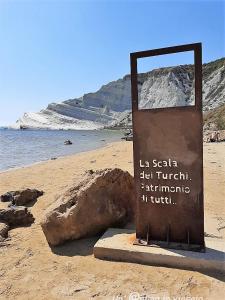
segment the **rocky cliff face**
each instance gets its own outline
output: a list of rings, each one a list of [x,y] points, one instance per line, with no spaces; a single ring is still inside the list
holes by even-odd
[[[204,129],[207,130],[224,130],[225,132],[225,104],[223,104],[218,107],[204,113]]]
[[[180,66],[165,68],[158,69],[151,72],[147,73],[147,78],[144,78],[143,84],[141,85],[138,98],[139,98],[139,109],[160,108],[165,107],[186,106],[194,104],[194,70],[192,65],[183,65],[185,66]]]
[[[79,98],[67,100],[60,103],[50,103],[47,108],[35,113],[25,113],[16,123],[15,127],[19,128],[21,126],[32,128],[67,129],[98,129],[107,126],[125,126],[131,122],[131,89],[130,76],[127,75],[121,79],[109,83],[101,87],[97,92],[86,94]],[[162,68],[138,75],[139,108],[150,108],[193,105],[194,99],[194,92],[193,88],[194,82],[194,74],[192,65],[181,66]],[[203,65],[203,111],[207,111],[215,108],[225,103],[225,58]]]

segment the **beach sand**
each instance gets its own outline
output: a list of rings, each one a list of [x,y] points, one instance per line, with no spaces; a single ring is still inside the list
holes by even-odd
[[[130,292],[136,292],[147,295],[153,299],[161,299],[156,296],[185,297],[189,296],[201,299],[224,299],[225,289],[225,279],[222,274],[211,272],[199,272],[118,262],[101,261],[93,257],[93,247],[98,237],[69,242],[60,247],[50,248],[40,227],[40,221],[45,213],[45,209],[50,205],[66,186],[82,178],[85,171],[91,169],[95,170],[110,167],[118,167],[133,174],[132,142],[117,142],[100,149],[34,165],[27,167],[6,172],[0,174],[0,193],[23,188],[34,188],[41,189],[46,193],[30,208],[36,220],[34,224],[29,227],[12,229],[9,234],[11,238],[7,247],[0,247],[0,299],[44,299],[48,300],[55,299],[129,299]],[[211,144],[204,144],[204,179],[205,201],[205,230],[208,236],[225,240],[225,143]],[[0,203],[0,208],[6,207],[6,203]]]

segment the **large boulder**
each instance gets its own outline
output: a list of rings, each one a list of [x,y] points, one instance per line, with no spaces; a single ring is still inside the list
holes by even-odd
[[[86,174],[84,179],[77,184],[69,188],[48,209],[45,217],[41,224],[42,228],[47,240],[50,245],[57,245],[62,243],[67,240],[72,240],[95,235],[105,230],[110,227],[124,226],[129,221],[134,220],[135,214],[134,181],[130,174],[119,169],[106,169],[97,172]]]
[[[32,224],[34,222],[34,218],[28,208],[22,206],[14,207],[12,205],[12,207],[4,209],[0,209],[0,222],[6,223],[11,226],[24,226]]]
[[[36,189],[31,189],[27,188],[27,189],[15,191],[11,191],[1,195],[1,201],[4,202],[11,201],[13,205],[22,206],[27,204],[32,201],[36,201],[38,197],[39,197],[43,195],[43,191],[40,191]]]

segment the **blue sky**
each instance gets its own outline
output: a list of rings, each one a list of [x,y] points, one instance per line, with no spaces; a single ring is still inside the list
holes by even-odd
[[[45,107],[51,102],[57,102],[71,98],[78,97],[85,93],[96,91],[100,86],[125,75],[130,72],[129,53],[137,51],[189,43],[203,42],[203,61],[207,62],[225,56],[225,1],[181,1],[124,1],[72,1],[60,0],[38,1],[0,0],[0,36],[1,41],[0,54],[0,124],[5,125],[13,123],[26,111],[37,111]],[[182,57],[172,59],[168,57],[163,60],[163,64],[168,65],[182,62]],[[190,58],[185,56],[184,63],[189,62]],[[146,65],[142,65],[144,71]]]

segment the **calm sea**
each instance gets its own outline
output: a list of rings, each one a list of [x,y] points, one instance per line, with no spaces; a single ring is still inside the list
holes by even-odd
[[[34,163],[51,159],[51,158],[69,155],[98,148],[104,146],[108,143],[115,141],[119,141],[123,135],[122,131],[112,130],[97,130],[92,131],[86,130],[72,131],[50,130],[8,130],[0,129],[0,171],[6,170],[12,168],[24,166]],[[64,145],[64,141],[68,139],[74,144],[70,145]]]

